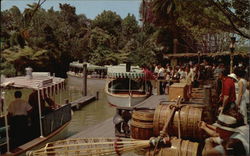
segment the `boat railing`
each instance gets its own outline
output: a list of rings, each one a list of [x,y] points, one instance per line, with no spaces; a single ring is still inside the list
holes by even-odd
[[[46,136],[53,132],[54,131],[67,122],[71,120],[71,104],[66,104],[61,107],[50,113],[43,116],[42,118],[43,132],[44,136]]]
[[[126,93],[124,92],[128,93],[126,92],[137,93],[145,93],[145,90],[141,89],[130,89],[132,90],[126,89],[117,89],[109,88],[108,91],[112,93]]]

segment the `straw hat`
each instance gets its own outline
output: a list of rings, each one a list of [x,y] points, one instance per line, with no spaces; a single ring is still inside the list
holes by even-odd
[[[239,127],[239,125],[236,118],[233,117],[228,115],[222,114],[221,113],[218,117],[217,121],[213,125],[221,129],[234,132],[237,132],[237,129],[235,128]]]
[[[227,76],[231,78],[232,78],[237,81],[238,81],[236,74],[232,73]]]

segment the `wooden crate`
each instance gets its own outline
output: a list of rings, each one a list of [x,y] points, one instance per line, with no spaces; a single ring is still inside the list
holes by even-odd
[[[184,101],[188,101],[189,99],[187,93],[188,95],[188,85],[187,87],[186,83],[175,83],[171,85],[169,89],[169,100],[176,100],[178,97],[179,96],[183,97]]]

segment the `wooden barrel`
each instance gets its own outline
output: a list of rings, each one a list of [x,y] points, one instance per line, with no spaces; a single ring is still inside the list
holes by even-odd
[[[202,135],[201,130],[198,126],[199,121],[202,121],[203,109],[202,107],[197,107],[189,105],[186,105],[181,108],[180,113],[180,126],[181,138],[183,139],[187,139],[202,140]],[[159,136],[160,132],[163,128],[166,121],[169,117],[169,115],[171,111],[170,105],[167,105],[161,104],[156,107],[154,116],[153,125],[154,134],[155,136]],[[169,135],[178,136],[178,125],[179,111],[176,111],[174,116],[171,122],[170,123],[168,131]]]
[[[147,156],[181,156],[195,156],[199,155],[199,143],[195,142],[191,142],[187,140],[177,139],[178,138],[175,138],[171,139],[171,147],[166,147],[162,148],[155,153],[154,152],[154,148],[147,150],[146,155]]]
[[[134,111],[133,110],[131,122],[130,124],[131,132],[131,137],[135,139],[147,140],[148,139],[153,136],[153,126],[154,110],[146,109],[143,109]]]

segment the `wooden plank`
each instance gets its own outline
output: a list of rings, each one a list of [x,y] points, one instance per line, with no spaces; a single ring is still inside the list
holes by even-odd
[[[92,96],[88,95],[89,96],[85,96],[78,99],[69,103],[71,103],[71,108],[75,108],[78,109],[82,106],[91,102],[96,99],[96,97],[91,95]]]
[[[108,119],[103,122],[100,123],[96,125],[90,127],[70,137],[71,138],[82,138],[99,137],[115,137],[115,131],[114,127],[115,125],[113,123],[113,117],[112,117]]]
[[[143,108],[143,107],[151,109],[155,109],[156,106],[162,102],[160,101],[166,101],[168,100],[167,96],[168,97],[167,95],[153,95],[151,96],[142,102],[138,104],[135,106],[133,107],[136,108]]]

